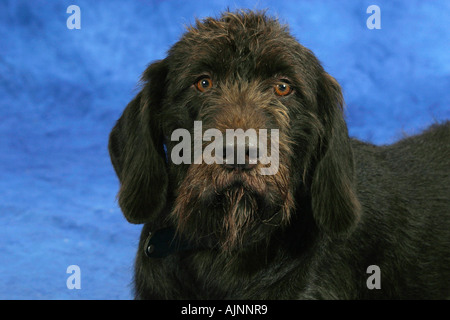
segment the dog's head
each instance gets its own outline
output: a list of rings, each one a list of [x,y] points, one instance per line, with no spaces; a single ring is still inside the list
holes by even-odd
[[[121,184],[118,198],[125,217],[132,223],[142,223],[165,219],[172,220],[180,232],[196,240],[214,242],[224,249],[233,249],[243,243],[252,243],[266,238],[274,230],[288,224],[294,214],[311,214],[320,230],[331,233],[341,233],[351,229],[358,217],[359,204],[353,189],[353,158],[343,114],[343,100],[339,84],[324,71],[316,57],[292,37],[287,28],[263,13],[244,12],[234,13],[226,12],[218,19],[208,18],[190,27],[180,40],[170,50],[166,58],[149,66],[142,76],[143,86],[141,91],[127,107],[111,133],[109,148],[113,164]],[[302,204],[296,201],[298,192],[308,199],[311,212],[302,209]],[[246,138],[229,137],[230,130],[236,134],[240,128]]]

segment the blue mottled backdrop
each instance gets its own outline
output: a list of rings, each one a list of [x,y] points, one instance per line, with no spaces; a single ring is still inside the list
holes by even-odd
[[[128,299],[132,297],[131,288],[133,261],[138,241],[140,226],[128,224],[121,214],[115,198],[119,185],[109,160],[107,145],[109,131],[127,103],[136,93],[136,85],[141,73],[149,62],[161,58],[194,19],[214,15],[227,8],[268,9],[268,13],[289,24],[292,32],[300,42],[314,51],[325,67],[342,85],[347,106],[346,114],[351,135],[377,144],[391,143],[406,134],[414,134],[436,121],[450,118],[450,29],[448,25],[450,1],[395,1],[391,0],[375,1],[159,1],[1,0],[0,5],[0,299]],[[68,265],[79,265],[81,272],[81,289],[69,290],[66,285]],[[66,22],[70,15],[65,10],[74,3],[81,8],[81,29],[68,30]],[[381,29],[368,30],[366,22],[370,15],[365,11],[373,3],[381,8]]]

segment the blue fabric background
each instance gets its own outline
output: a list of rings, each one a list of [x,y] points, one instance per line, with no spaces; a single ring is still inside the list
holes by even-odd
[[[325,67],[342,85],[347,107],[347,121],[351,135],[377,144],[391,143],[403,136],[416,133],[434,122],[449,119],[450,81],[450,29],[448,25],[450,1],[392,1],[225,1],[163,1],[1,0],[0,8],[0,299],[131,299],[132,267],[141,227],[127,223],[121,214],[115,198],[119,186],[107,154],[107,141],[110,130],[128,102],[135,95],[138,78],[149,62],[163,58],[170,45],[177,41],[186,26],[197,17],[216,15],[227,7],[233,10],[237,8],[264,9],[290,25],[292,32],[302,44],[313,50]],[[70,30],[66,28],[67,6],[75,4],[81,8],[81,30]],[[376,3],[381,9],[381,30],[370,30],[366,27],[367,7]],[[81,289],[70,290],[66,287],[67,267],[73,263],[81,268]]]

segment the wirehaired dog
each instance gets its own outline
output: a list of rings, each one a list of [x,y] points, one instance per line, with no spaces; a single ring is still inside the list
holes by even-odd
[[[142,75],[142,89],[127,107],[110,134],[109,149],[113,165],[120,181],[119,204],[127,220],[132,223],[144,224],[135,264],[135,298],[142,299],[354,299],[374,298],[437,299],[450,297],[450,153],[449,122],[434,125],[421,135],[408,137],[390,146],[376,146],[349,138],[343,115],[343,98],[339,84],[323,68],[312,52],[298,43],[285,26],[262,12],[240,11],[196,22],[169,51],[166,58],[150,65]],[[179,142],[171,133],[182,128],[194,136],[195,121],[201,121],[201,134],[211,129],[224,134],[228,129],[267,130],[267,140],[277,132],[278,138],[276,147],[260,138],[261,143],[223,143],[223,152],[242,148],[245,153],[244,162],[206,163],[194,152],[176,147]],[[259,150],[263,147],[278,156],[277,170],[272,174],[261,175],[261,170],[271,165],[262,161]],[[176,164],[172,161],[175,156],[192,160]],[[202,150],[208,146],[208,142],[192,140],[186,144],[201,143]],[[257,152],[256,163],[250,159],[251,151]]]

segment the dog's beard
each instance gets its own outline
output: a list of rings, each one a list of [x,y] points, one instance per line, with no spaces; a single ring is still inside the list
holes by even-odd
[[[225,192],[222,198],[223,210],[223,222],[222,233],[220,236],[220,241],[224,250],[228,251],[237,246],[242,247],[244,240],[248,234],[252,232],[255,225],[255,219],[257,219],[258,212],[262,205],[258,202],[257,197],[246,192],[245,188],[241,186],[225,191]]]
[[[249,173],[237,174],[212,166],[200,165],[191,165],[185,178],[179,188],[171,216],[176,225],[179,232],[192,241],[198,242],[200,246],[214,247],[229,252],[266,240],[270,234],[275,228],[288,222],[293,204],[292,190],[290,188],[286,167],[281,167],[278,173],[273,176],[263,176]]]

